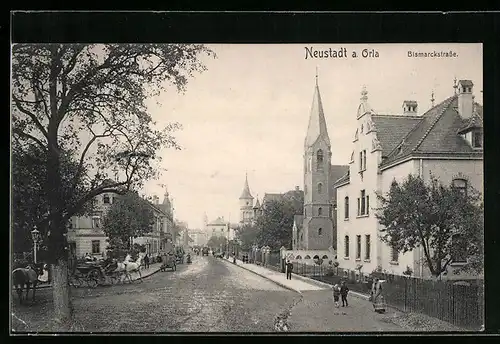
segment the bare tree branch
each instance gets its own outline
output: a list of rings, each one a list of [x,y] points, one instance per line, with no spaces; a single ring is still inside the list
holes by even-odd
[[[33,123],[42,134],[47,138],[48,138],[48,134],[47,132],[38,119],[35,114],[25,109],[21,104],[21,100],[19,100],[16,96],[12,95],[12,98],[16,104],[17,109],[18,109],[23,113],[29,116],[31,119]]]
[[[13,133],[14,133],[18,135],[31,140],[38,144],[41,149],[45,151],[46,149],[46,144],[42,143],[39,139],[29,134],[24,132],[21,129],[15,128],[13,129]]]

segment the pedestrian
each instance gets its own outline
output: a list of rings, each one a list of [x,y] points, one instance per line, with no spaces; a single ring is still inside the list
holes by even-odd
[[[385,311],[385,302],[384,298],[382,294],[382,281],[381,281],[377,278],[375,278],[372,285],[371,298],[375,312],[380,313],[384,313]]]
[[[145,269],[149,269],[150,262],[149,255],[147,252],[146,255],[144,257],[144,265]]]
[[[347,296],[349,292],[349,288],[347,286],[345,281],[342,281],[341,284],[340,291],[342,303],[342,307],[348,307],[348,305]]]
[[[336,284],[333,287],[333,291],[334,304],[338,309],[339,305],[340,289],[340,288],[338,284]]]
[[[292,264],[289,260],[286,265],[286,269],[287,279],[290,280],[291,280],[291,278],[293,270],[293,262]]]

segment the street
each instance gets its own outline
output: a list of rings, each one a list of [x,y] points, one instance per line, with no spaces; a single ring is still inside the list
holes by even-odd
[[[176,272],[159,272],[139,282],[92,289],[72,289],[74,312],[74,331],[84,332],[273,332],[276,315],[291,305],[300,295],[278,286],[272,282],[236,266],[211,257],[194,256],[192,264],[178,265]],[[39,289],[37,293],[36,305],[19,306],[14,298],[12,327],[15,332],[33,331],[42,332],[58,332],[51,320],[51,289]]]
[[[176,271],[159,272],[139,281],[94,289],[82,288],[72,289],[74,319],[71,330],[75,332],[276,332],[277,319],[284,319],[285,331],[302,332],[398,331],[403,329],[389,320],[396,314],[379,315],[372,312],[370,302],[352,297],[348,308],[334,309],[330,290],[311,290],[298,293],[281,287],[271,281],[224,260],[208,257],[194,256],[192,264],[179,264]],[[12,326],[13,332],[61,332],[52,319],[52,289],[38,289],[36,303],[19,306],[15,297],[13,302]]]

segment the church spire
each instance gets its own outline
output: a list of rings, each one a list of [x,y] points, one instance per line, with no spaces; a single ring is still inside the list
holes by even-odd
[[[245,179],[245,181],[244,188],[240,197],[240,199],[253,199],[253,197],[250,192],[248,181],[248,177],[246,172]]]
[[[316,82],[312,105],[311,109],[309,123],[305,143],[306,148],[310,146],[315,143],[320,136],[324,138],[328,144],[330,144],[330,140],[328,135],[326,122],[319,89],[318,80],[318,75],[316,70]]]

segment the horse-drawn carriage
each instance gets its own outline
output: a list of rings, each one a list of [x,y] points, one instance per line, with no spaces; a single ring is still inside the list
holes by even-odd
[[[168,269],[172,269],[172,271],[176,271],[176,255],[171,252],[167,253],[163,253],[161,257],[162,257],[162,262],[161,260],[162,266],[161,264],[160,269],[161,271],[165,271]]]
[[[73,264],[73,268],[70,269],[69,284],[74,287],[80,287],[85,286],[93,288],[105,284],[115,284],[121,282],[123,276],[128,277],[130,281],[132,281],[130,273],[135,271],[140,275],[139,267],[141,263],[140,257],[137,262],[130,261],[130,256],[128,255],[125,260],[126,261],[120,263],[113,259],[109,259],[94,261],[77,261]]]

